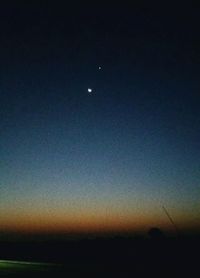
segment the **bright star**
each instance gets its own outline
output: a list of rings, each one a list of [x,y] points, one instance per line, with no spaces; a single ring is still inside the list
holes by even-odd
[[[88,88],[88,93],[92,93],[92,89],[90,88]]]

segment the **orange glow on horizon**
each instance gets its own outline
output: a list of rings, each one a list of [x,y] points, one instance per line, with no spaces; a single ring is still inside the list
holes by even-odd
[[[86,233],[127,232],[147,232],[152,227],[158,227],[166,231],[174,231],[174,229],[169,221],[162,211],[151,207],[146,208],[142,210],[138,208],[127,210],[119,208],[105,207],[88,208],[88,207],[75,210],[71,209],[59,209],[55,208],[51,210],[45,210],[38,206],[25,211],[26,210],[15,209],[11,208],[2,210],[0,214],[1,219],[0,226],[0,231],[27,233],[72,233]],[[177,226],[181,230],[197,228],[200,230],[200,226],[197,221],[194,221],[194,217],[190,219],[190,215],[187,216],[177,212],[174,217],[174,220]]]
[[[140,232],[147,231],[154,226],[161,227],[170,231],[171,227],[167,223],[162,221],[158,219],[154,219],[151,217],[142,217],[144,218],[136,217],[105,217],[82,217],[73,219],[69,217],[64,218],[58,217],[50,218],[52,217],[37,217],[33,216],[28,218],[22,216],[17,219],[15,218],[2,221],[0,227],[1,230],[9,231],[13,232],[44,233],[89,233],[124,232]]]

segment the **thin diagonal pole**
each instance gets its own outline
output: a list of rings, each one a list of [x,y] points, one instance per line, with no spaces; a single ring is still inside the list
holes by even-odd
[[[162,207],[169,220],[173,226],[177,233],[178,235],[179,231],[175,223],[170,215],[167,210],[163,205]]]

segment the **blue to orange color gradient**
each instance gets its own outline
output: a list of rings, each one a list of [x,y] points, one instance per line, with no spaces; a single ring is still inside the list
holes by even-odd
[[[135,16],[124,11],[120,18],[106,13],[102,17],[99,13],[94,17],[81,17],[81,10],[74,21],[75,12],[66,16],[60,9],[53,15],[44,9],[40,14],[40,8],[35,8],[34,17],[31,12],[21,15],[15,6],[14,14],[17,21],[7,21],[7,17],[1,17],[3,31],[0,55],[1,64],[0,101],[1,108],[0,121],[0,158],[0,230],[5,231],[54,232],[141,231],[147,230],[154,225],[168,230],[173,229],[162,209],[164,204],[181,230],[199,228],[200,205],[199,201],[200,191],[199,183],[200,147],[199,77],[196,59],[197,51],[196,45],[188,42],[194,41],[197,36],[192,21],[188,31],[184,30],[184,39],[179,31],[180,19],[170,17],[170,23],[167,15],[156,17],[145,23],[142,19],[149,18],[145,10],[135,11]],[[91,86],[92,94],[86,92]],[[114,12],[121,13],[120,9]]]

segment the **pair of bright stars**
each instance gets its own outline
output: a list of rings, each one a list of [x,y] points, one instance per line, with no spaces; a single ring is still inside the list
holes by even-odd
[[[93,91],[93,89],[92,88],[88,88],[87,90],[90,95]],[[100,66],[99,65],[98,70],[101,70],[103,68]]]

